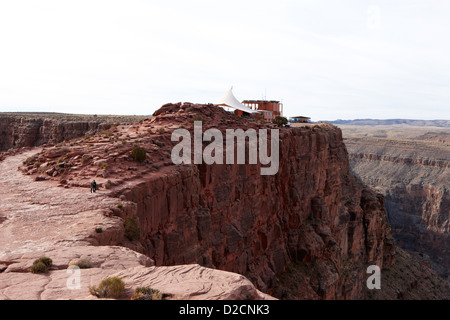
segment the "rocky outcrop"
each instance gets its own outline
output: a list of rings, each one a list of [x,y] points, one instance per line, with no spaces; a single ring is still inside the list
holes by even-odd
[[[275,176],[260,176],[260,165],[188,165],[174,166],[163,175],[148,176],[139,183],[127,183],[120,188],[115,188],[115,195],[136,204],[136,213],[141,229],[141,241],[148,256],[155,260],[156,265],[172,265],[194,263],[243,274],[264,292],[271,292],[278,286],[278,277],[294,262],[305,262],[310,268],[321,262],[326,270],[322,275],[318,285],[311,283],[316,298],[329,299],[353,299],[362,297],[366,267],[372,263],[381,266],[391,264],[395,249],[385,215],[383,198],[361,184],[349,172],[347,154],[339,128],[328,125],[307,125],[301,128],[280,129],[280,170]],[[165,112],[155,118],[152,122],[161,125],[169,116],[183,114],[182,105],[165,105]],[[224,129],[220,121],[213,121],[212,126]]]
[[[104,279],[108,277],[119,277],[125,282],[125,289],[122,299],[130,299],[133,295],[135,289],[139,287],[150,287],[160,291],[165,300],[178,299],[189,300],[194,299],[208,300],[235,299],[239,300],[248,299],[256,300],[273,299],[255,289],[251,282],[241,275],[205,268],[198,265],[188,265],[168,267],[154,267],[153,261],[144,255],[123,247],[111,246],[77,246],[73,247],[61,247],[21,254],[12,254],[0,257],[7,268],[0,273],[0,299],[17,300],[86,300],[98,299],[90,294],[89,287],[98,285]],[[34,260],[44,256],[49,257],[52,261],[52,266],[48,272],[40,274],[32,274],[29,270]],[[77,263],[80,259],[91,262],[90,268],[76,269],[72,268],[70,263]]]
[[[435,134],[432,141],[419,140],[363,138],[356,138],[346,139],[352,171],[360,177],[363,182],[381,192],[386,197],[386,207],[394,236],[401,247],[430,256],[434,269],[445,278],[449,279],[450,261],[450,240],[449,236],[450,226],[450,191],[447,184],[450,179],[450,148],[443,139],[434,140]]]

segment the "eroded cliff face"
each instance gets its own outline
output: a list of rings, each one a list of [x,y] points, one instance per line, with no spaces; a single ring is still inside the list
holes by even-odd
[[[181,165],[168,167],[163,175],[149,177],[134,185],[128,183],[124,188],[117,187],[114,195],[137,205],[135,213],[141,228],[141,240],[145,253],[155,261],[156,265],[171,265],[193,263],[239,273],[246,276],[264,292],[273,293],[279,284],[279,279],[291,264],[302,263],[310,274],[304,287],[300,288],[297,296],[315,299],[362,299],[368,265],[375,264],[381,267],[392,264],[395,249],[385,211],[383,197],[363,185],[350,173],[346,149],[343,143],[340,129],[330,125],[322,124],[280,130],[280,165],[278,173],[272,176],[260,176],[260,165]],[[180,105],[171,105],[169,114],[181,113]],[[159,124],[164,123],[164,113],[151,121]]]
[[[429,256],[435,269],[445,278],[450,279],[450,239],[448,235],[450,230],[450,192],[448,188],[448,182],[450,178],[450,149],[445,140],[439,141],[428,141],[364,138],[345,139],[349,150],[350,164],[353,172],[359,176],[363,182],[381,192],[386,197],[386,207],[393,234],[400,246],[409,250],[420,252]]]
[[[29,119],[16,117],[0,116],[0,151],[6,151],[15,148],[39,146],[48,143],[57,143],[66,140],[70,140],[84,135],[87,133],[95,133],[101,122],[89,121],[84,122],[72,121],[59,121],[52,119],[41,119],[43,118]]]

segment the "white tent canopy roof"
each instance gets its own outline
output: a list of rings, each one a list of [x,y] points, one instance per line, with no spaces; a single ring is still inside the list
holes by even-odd
[[[230,90],[222,97],[215,102],[214,105],[221,106],[225,106],[229,107],[249,113],[254,113],[258,112],[247,107],[238,101],[235,97],[232,92],[232,88],[230,88]]]

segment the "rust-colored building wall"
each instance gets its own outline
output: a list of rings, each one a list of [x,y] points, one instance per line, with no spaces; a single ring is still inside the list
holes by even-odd
[[[280,111],[280,107],[279,103],[271,102],[262,102],[264,103],[260,104],[260,109],[270,111],[275,111],[279,112]]]
[[[248,107],[254,110],[259,110],[261,111],[264,118],[265,119],[270,121],[276,117],[277,116],[281,116],[282,114],[282,104],[278,101],[255,100],[244,100],[242,103]]]
[[[261,111],[264,118],[265,119],[269,121],[273,120],[277,115],[276,115],[274,111],[270,111],[264,110],[265,111]]]

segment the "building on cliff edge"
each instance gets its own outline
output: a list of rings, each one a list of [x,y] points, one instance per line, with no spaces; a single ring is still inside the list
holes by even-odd
[[[294,116],[289,118],[289,122],[294,123],[307,123],[309,122],[311,118],[310,117],[302,116]]]
[[[268,121],[270,121],[277,116],[283,116],[283,105],[280,101],[270,100],[245,100],[241,102],[234,96],[232,92],[232,87],[228,92],[214,103],[214,105],[220,106],[224,107],[226,111],[233,111],[236,115],[241,116],[251,116],[256,118],[261,117]]]

